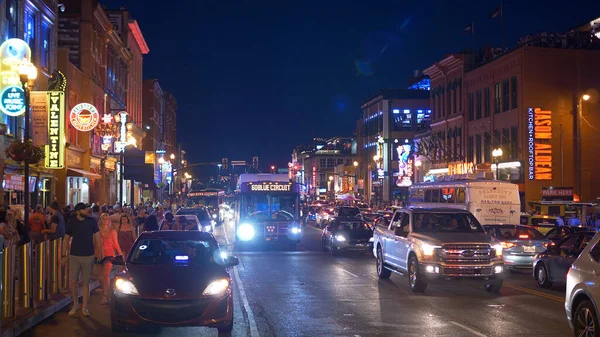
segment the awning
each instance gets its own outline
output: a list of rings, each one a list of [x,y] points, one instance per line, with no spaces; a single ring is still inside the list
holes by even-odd
[[[90,179],[101,179],[102,177],[101,175],[88,171],[81,169],[69,168],[67,171],[67,176],[86,177]]]

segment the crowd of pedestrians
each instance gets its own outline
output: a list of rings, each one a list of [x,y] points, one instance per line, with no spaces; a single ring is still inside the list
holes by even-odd
[[[75,300],[68,316],[74,316],[80,308],[83,316],[91,316],[88,307],[90,282],[93,276],[99,280],[103,294],[102,304],[107,304],[110,285],[110,276],[113,266],[113,258],[126,257],[140,232],[159,230],[159,225],[165,217],[172,220],[173,215],[159,204],[146,203],[133,206],[116,204],[115,206],[79,203],[62,208],[55,200],[46,209],[41,205],[37,205],[34,209],[30,209],[29,226],[25,226],[22,209],[10,208],[0,203],[0,234],[4,239],[4,248],[14,245],[18,246],[31,243],[34,249],[32,254],[36,254],[36,247],[41,242],[58,239],[62,239],[60,263],[63,267],[68,266],[70,291],[74,299],[78,298],[79,287],[82,291],[82,304]],[[173,207],[175,212],[178,207]]]

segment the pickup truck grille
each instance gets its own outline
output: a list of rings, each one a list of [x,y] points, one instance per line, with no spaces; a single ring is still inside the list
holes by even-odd
[[[478,268],[451,268],[445,267],[443,271],[445,276],[472,276],[491,275],[492,273],[492,268],[490,267]]]
[[[492,251],[490,245],[486,244],[446,244],[442,246],[442,259],[446,264],[455,265],[465,265],[490,264],[491,254]]]

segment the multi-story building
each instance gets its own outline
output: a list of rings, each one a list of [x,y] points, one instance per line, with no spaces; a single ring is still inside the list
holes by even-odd
[[[600,163],[593,158],[600,150],[600,136],[597,131],[600,127],[598,87],[600,80],[595,74],[600,73],[600,41],[587,30],[523,38],[518,47],[506,53],[500,53],[490,48],[476,58],[472,69],[464,69],[464,65],[455,63],[455,77],[460,76],[462,67],[463,130],[459,134],[459,149],[450,152],[455,146],[448,146],[448,130],[445,136],[446,144],[435,148],[439,153],[432,153],[434,165],[430,173],[438,174],[459,171],[485,171],[496,174],[496,178],[519,184],[523,208],[529,203],[539,200],[543,187],[574,187],[575,199],[588,202],[593,201],[599,196],[600,184],[592,178],[592,173],[600,170]],[[454,104],[448,103],[448,87],[442,90],[434,89],[434,79],[439,71],[435,65],[426,70],[432,76],[433,125],[456,123],[456,129],[460,126],[458,116],[448,118],[448,104],[453,108]],[[458,168],[452,162],[464,156],[464,165]],[[502,156],[493,157],[494,149],[502,149]],[[449,154],[461,153],[457,158]],[[457,62],[457,56],[450,56]]]
[[[8,0],[0,3],[0,41],[3,42],[11,38],[18,38],[24,40],[29,46],[31,50],[31,61],[37,68],[38,74],[34,90],[46,90],[48,86],[48,79],[57,68],[57,28],[58,2],[51,0]],[[0,186],[1,203],[14,205],[24,205],[23,183],[10,186],[6,183],[7,179],[24,181],[23,164],[15,162],[5,156],[5,149],[15,140],[23,140],[24,120],[24,115],[13,117],[0,113],[0,128],[2,132],[0,136],[0,178],[4,177],[5,184],[10,193],[4,193],[3,186]],[[43,163],[36,165],[31,165],[30,172],[30,205],[42,204],[47,205],[53,200],[56,187],[53,171],[45,169]],[[36,134],[32,134],[34,144],[39,145],[43,144],[44,140],[36,139]]]
[[[446,56],[423,71],[425,75],[429,76],[431,88],[430,92],[431,120],[430,128],[419,134],[415,138],[415,162],[418,163],[415,168],[415,180],[422,181],[427,177],[422,172],[436,173],[438,168],[442,168],[441,172],[445,174],[447,169],[451,163],[462,163],[465,158],[464,148],[465,138],[465,121],[463,117],[464,97],[464,86],[463,82],[465,70],[469,70],[470,54],[454,53]],[[488,90],[483,93],[483,101],[489,101],[490,97]],[[482,113],[481,102],[477,107],[478,114]],[[481,91],[477,97],[481,101]],[[489,115],[489,110],[483,113]]]
[[[352,166],[356,158],[356,150],[357,146],[355,138],[350,137],[335,137],[330,139],[320,138],[315,138],[310,146],[298,146],[294,149],[290,166],[290,173],[292,177],[296,176],[295,180],[301,184],[306,197],[313,200],[333,198],[335,192],[334,188],[335,182],[343,173],[336,171],[336,166],[343,165]]]
[[[363,116],[357,123],[358,155],[358,185],[360,190],[364,190],[365,200],[389,203],[395,199],[404,200],[408,194],[408,186],[412,185],[414,165],[412,153],[414,152],[414,138],[416,134],[421,133],[429,128],[431,110],[429,100],[430,95],[426,86],[417,85],[418,90],[400,89],[384,89],[368,98],[362,105]]]
[[[168,155],[177,153],[177,140],[176,136],[177,116],[177,101],[174,96],[174,95],[169,92],[165,92],[165,101],[164,124],[164,139],[166,148]]]
[[[143,105],[142,122],[148,136],[144,139],[143,148],[146,151],[154,151],[158,149],[164,149],[164,130],[163,130],[165,110],[165,95],[157,79],[148,79],[143,81]]]
[[[59,58],[59,67],[67,76],[67,111],[71,111],[79,103],[90,103],[99,115],[112,114],[122,111],[127,111],[128,89],[128,78],[132,56],[131,52],[111,23],[106,12],[97,1],[69,0],[63,2],[64,10],[59,16],[58,45],[66,50],[67,55]],[[117,157],[108,155],[111,151],[102,150],[102,137],[93,131],[79,131],[68,122],[66,164],[66,169],[57,172],[58,179],[66,184],[63,190],[57,190],[58,201],[71,203],[84,202],[113,202],[117,200],[120,177],[116,166]],[[80,79],[78,84],[73,78]]]

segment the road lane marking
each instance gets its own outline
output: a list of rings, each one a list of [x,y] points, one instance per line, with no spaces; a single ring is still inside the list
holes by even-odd
[[[477,336],[482,337],[487,337],[486,335],[479,332],[471,328],[461,324],[453,321],[449,321],[449,323],[461,328]]]
[[[359,276],[339,266],[338,265],[338,269],[339,269],[344,272],[348,274],[357,278],[359,277]]]
[[[250,337],[260,337],[252,309],[251,309],[242,283],[238,272],[236,268],[234,268],[234,274],[242,302],[243,305],[246,312],[250,327]]]
[[[504,287],[510,288],[519,291],[527,293],[533,295],[556,301],[559,302],[564,303],[565,299],[562,297],[554,295],[548,294],[538,291],[522,287],[512,284],[508,283],[504,283]]]

